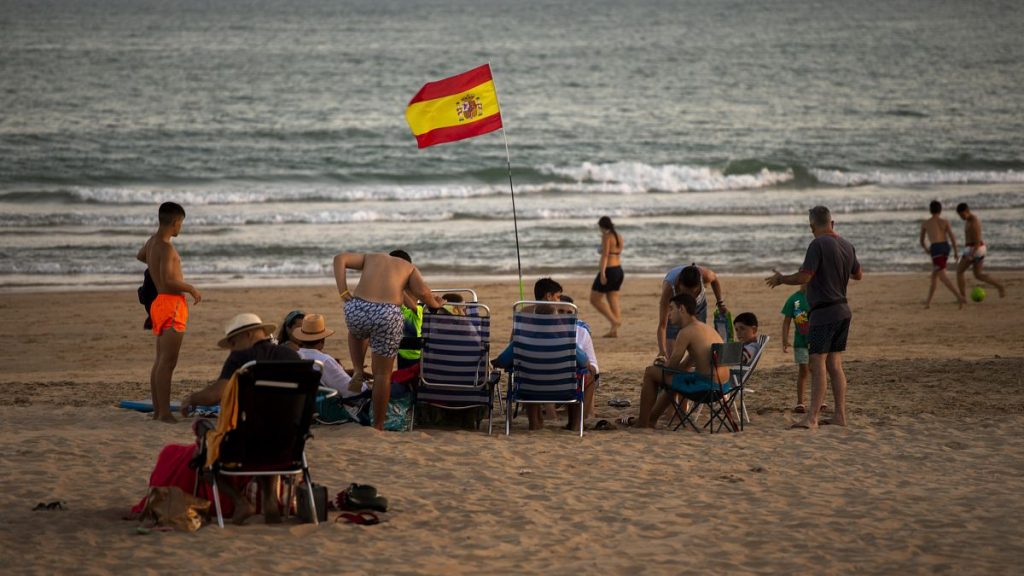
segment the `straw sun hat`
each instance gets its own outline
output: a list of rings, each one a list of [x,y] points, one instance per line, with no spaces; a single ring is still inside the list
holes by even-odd
[[[326,327],[324,316],[320,314],[308,314],[303,319],[301,327],[292,331],[291,336],[295,340],[307,342],[315,342],[326,338],[336,333]]]
[[[233,337],[246,331],[256,328],[264,328],[269,334],[275,330],[276,325],[272,323],[264,323],[257,314],[247,313],[237,314],[226,326],[224,337],[218,341],[217,345],[221,348],[230,348],[229,340]]]

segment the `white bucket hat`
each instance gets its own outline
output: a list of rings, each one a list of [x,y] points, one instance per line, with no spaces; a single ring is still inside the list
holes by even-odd
[[[258,328],[264,328],[269,334],[275,330],[276,325],[272,323],[264,323],[257,314],[249,313],[244,313],[236,315],[226,326],[224,337],[218,341],[217,345],[221,348],[230,348],[229,340],[233,337],[248,330]]]

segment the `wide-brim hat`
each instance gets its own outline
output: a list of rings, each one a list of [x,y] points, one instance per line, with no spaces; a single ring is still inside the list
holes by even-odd
[[[229,340],[233,337],[243,332],[257,328],[264,328],[269,334],[275,330],[276,325],[272,323],[266,323],[262,321],[260,317],[255,314],[249,313],[243,313],[237,315],[229,321],[225,328],[225,336],[217,342],[219,348],[230,348]]]
[[[320,314],[308,314],[303,318],[302,325],[291,332],[291,338],[295,340],[306,342],[323,340],[336,332],[327,328],[324,316]]]

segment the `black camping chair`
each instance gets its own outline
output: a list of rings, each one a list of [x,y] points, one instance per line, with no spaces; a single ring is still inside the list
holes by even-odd
[[[680,422],[674,427],[675,431],[687,424],[699,433],[703,429],[697,426],[696,420],[701,408],[706,404],[709,409],[709,420],[703,427],[713,433],[724,428],[733,432],[741,430],[742,424],[738,424],[733,417],[732,403],[737,396],[732,393],[740,384],[735,378],[734,373],[743,373],[743,344],[738,342],[712,344],[711,350],[711,368],[716,380],[709,388],[695,392],[681,393],[671,387],[671,379],[667,377],[663,389],[670,395],[675,413]],[[718,367],[730,367],[730,375],[726,381],[722,382],[717,381]],[[682,403],[677,398],[677,394],[692,402],[689,410],[684,410]],[[662,369],[666,376],[683,373],[672,368],[664,367]]]
[[[218,476],[292,476],[302,473],[308,495],[314,523],[318,523],[310,474],[304,451],[305,441],[311,437],[309,432],[321,377],[318,364],[310,360],[295,361],[252,361],[238,369],[238,415],[236,428],[227,433],[221,443],[219,457],[208,473],[212,486],[219,527],[224,527],[217,480]],[[291,500],[292,485],[288,483],[288,501]]]

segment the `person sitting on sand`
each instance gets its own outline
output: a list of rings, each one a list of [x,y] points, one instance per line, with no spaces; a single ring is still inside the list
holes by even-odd
[[[659,303],[659,321],[657,330],[658,354],[655,363],[662,362],[672,354],[672,344],[680,327],[670,321],[669,302],[674,295],[682,293],[690,294],[697,302],[695,317],[703,323],[707,323],[707,301],[705,284],[710,284],[716,299],[716,306],[723,313],[727,312],[721,286],[717,276],[711,269],[692,264],[688,266],[678,266],[669,271],[662,282],[662,290]]]
[[[293,331],[299,328],[305,315],[302,311],[297,309],[289,312],[284,319],[276,336],[277,343],[296,351],[300,348],[300,343],[292,338]]]
[[[303,319],[300,327],[292,331],[291,337],[301,345],[297,353],[302,359],[320,361],[324,369],[321,376],[321,385],[338,391],[342,398],[346,398],[358,393],[350,389],[351,377],[337,359],[323,352],[326,339],[336,332],[327,328],[324,316],[320,314],[308,314]],[[361,392],[369,388],[364,383]]]
[[[243,313],[237,315],[226,325],[224,337],[218,341],[218,347],[231,350],[221,369],[218,379],[208,386],[187,396],[181,403],[181,414],[187,417],[196,406],[206,406],[219,404],[229,381],[237,370],[250,361],[275,360],[301,360],[299,354],[287,347],[274,343],[271,336],[275,328],[273,323],[265,323],[254,313]],[[259,476],[259,482],[265,521],[270,524],[280,522],[280,513],[276,498],[279,478]],[[232,498],[234,505],[233,522],[240,525],[255,511],[230,482],[220,480],[217,486]]]
[[[645,372],[641,392],[638,426],[652,428],[656,426],[655,408],[659,393],[666,384],[677,392],[688,393],[700,391],[727,381],[730,376],[728,367],[718,366],[713,374],[711,363],[711,345],[722,342],[722,338],[715,329],[702,322],[696,317],[697,301],[692,295],[684,292],[673,296],[669,302],[669,313],[674,323],[680,327],[672,347],[672,354],[664,365],[685,372],[668,374],[659,363],[648,366]],[[666,398],[668,394],[660,394]]]

